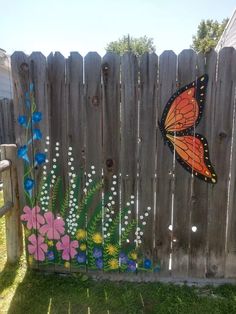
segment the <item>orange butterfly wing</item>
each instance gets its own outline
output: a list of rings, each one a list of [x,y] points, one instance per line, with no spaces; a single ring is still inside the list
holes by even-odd
[[[209,155],[209,151],[207,141],[203,136],[199,134],[182,136],[178,136],[176,137],[167,133],[167,138],[169,142],[175,150],[177,154],[176,158],[185,169],[194,175],[205,181],[209,183],[217,183],[217,177],[212,166],[210,162]]]
[[[209,155],[209,151],[207,141],[201,134],[193,134],[194,129],[200,121],[203,111],[205,100],[206,89],[208,80],[208,75],[204,75],[195,82],[195,81],[185,86],[176,92],[169,100],[165,108],[159,125],[165,141],[169,144],[170,149],[176,151],[176,158],[185,169],[194,175],[203,180],[210,183],[217,183],[217,176],[210,162]]]
[[[205,101],[205,96],[208,79],[207,75],[204,75],[198,79],[197,82],[193,82],[185,86],[178,91],[171,97],[166,106],[161,119],[161,124],[166,132],[182,132],[186,133],[192,130],[194,126],[197,126],[201,118],[203,110],[203,106]]]

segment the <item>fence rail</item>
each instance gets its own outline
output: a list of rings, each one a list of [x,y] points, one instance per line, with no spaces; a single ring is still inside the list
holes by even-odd
[[[115,180],[117,193],[112,193],[112,201],[117,205],[113,211],[119,214],[124,207],[131,206],[131,213],[128,219],[136,221],[136,228],[148,214],[144,233],[139,240],[137,233],[128,239],[132,244],[135,239],[142,241],[141,249],[145,260],[150,260],[158,276],[187,277],[236,277],[236,246],[235,173],[236,159],[235,140],[236,136],[235,119],[236,53],[234,48],[223,48],[218,55],[214,50],[205,55],[196,53],[192,50],[184,50],[178,56],[172,51],[165,51],[159,57],[155,54],[145,54],[139,59],[128,53],[121,57],[111,53],[106,54],[102,59],[96,52],[89,53],[83,59],[78,52],[72,52],[68,58],[57,52],[47,58],[40,53],[35,52],[28,56],[21,52],[15,52],[12,56],[12,65],[14,89],[15,117],[27,114],[24,95],[29,89],[29,83],[33,83],[35,100],[38,111],[42,112],[43,118],[41,129],[44,135],[50,137],[50,145],[46,145],[46,141],[35,142],[31,155],[46,148],[50,165],[52,165],[56,147],[60,147],[57,162],[64,181],[65,190],[70,184],[70,172],[79,171],[82,166],[86,173],[82,181],[83,190],[95,166],[97,180],[104,178],[103,192],[111,191]],[[218,184],[211,185],[201,181],[184,170],[175,159],[163,141],[158,125],[167,102],[176,90],[197,79],[204,74],[208,74],[208,85],[203,117],[196,131],[204,135],[209,141],[210,157],[218,176]],[[19,145],[25,145],[25,132],[17,123],[16,128],[16,140]],[[125,219],[122,215],[118,232],[125,228]],[[88,209],[87,218],[92,217],[95,209],[92,205]],[[44,268],[43,263],[36,261],[35,267]],[[73,148],[74,159],[70,160],[70,147]],[[70,271],[76,270],[71,259]],[[47,202],[43,201],[39,205],[42,210]],[[56,262],[51,262],[52,269],[57,268]],[[35,171],[35,180],[39,181],[39,174]],[[98,229],[104,234],[103,224]],[[104,221],[108,219],[103,211]],[[19,183],[23,180],[22,172]],[[23,196],[23,188],[19,187]]]

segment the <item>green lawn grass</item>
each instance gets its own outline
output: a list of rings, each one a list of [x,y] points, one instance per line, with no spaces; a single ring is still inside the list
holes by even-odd
[[[97,282],[78,275],[69,275],[65,276],[53,274],[45,274],[33,271],[27,271],[24,255],[18,265],[12,266],[6,265],[5,240],[5,233],[4,218],[0,219],[0,313],[20,314],[69,313],[94,313],[98,314],[125,313],[184,313],[215,314],[222,313],[229,314],[236,313],[236,286],[226,285],[217,288],[209,287],[204,288],[172,285],[173,284],[149,283],[142,284],[130,283]]]

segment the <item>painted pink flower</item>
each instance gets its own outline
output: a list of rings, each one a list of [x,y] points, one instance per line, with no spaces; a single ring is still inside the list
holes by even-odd
[[[72,258],[77,254],[76,247],[77,249],[79,245],[77,240],[71,241],[70,242],[70,237],[67,235],[66,235],[61,238],[61,243],[59,240],[56,245],[57,250],[62,250],[62,259],[65,260],[70,260],[70,256]]]
[[[47,244],[44,243],[44,238],[41,236],[39,235],[37,238],[35,234],[32,234],[28,239],[31,243],[32,244],[28,244],[28,250],[29,254],[34,255],[35,260],[44,261],[45,259],[45,253],[46,253],[48,248]]]
[[[44,214],[44,217],[46,221],[46,224],[40,227],[39,232],[43,235],[47,234],[48,239],[52,240],[53,239],[59,240],[61,235],[63,235],[65,231],[64,225],[66,225],[61,217],[57,217],[55,220],[52,212],[48,212]]]
[[[22,214],[21,216],[21,220],[23,221],[27,221],[27,228],[30,229],[34,228],[35,229],[39,229],[41,225],[45,223],[45,221],[42,215],[39,214],[40,210],[40,207],[36,206],[35,207],[31,209],[29,206],[25,206],[23,209],[23,210],[25,214]]]

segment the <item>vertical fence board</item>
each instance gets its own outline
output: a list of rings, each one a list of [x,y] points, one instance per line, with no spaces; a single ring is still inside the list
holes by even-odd
[[[225,276],[226,278],[235,277],[236,273],[236,232],[235,233],[236,227],[236,213],[235,209],[236,199],[236,130],[235,126],[236,120],[235,112],[236,104],[236,93],[234,96],[234,118],[233,139],[233,143],[231,160],[230,179],[230,192],[229,199],[228,222],[227,238],[226,253],[226,263]],[[234,75],[234,83],[236,78],[236,72]]]
[[[216,172],[218,176],[218,182],[212,189],[210,192],[210,209],[211,213],[209,217],[208,242],[208,251],[207,274],[208,277],[223,277],[225,272],[225,254],[227,213],[228,189],[230,170],[230,162],[233,118],[235,87],[235,75],[236,53],[234,48],[224,48],[219,53],[217,81],[217,87],[215,109],[215,114],[213,126],[213,132],[212,136],[214,145],[212,151],[216,166]]]
[[[189,258],[188,275],[194,277],[205,277],[206,259],[206,243],[207,221],[208,191],[208,185],[204,182],[193,176],[191,201],[190,205],[191,207],[189,233],[190,231]],[[207,100],[207,93],[206,95],[206,100],[204,106],[204,113],[200,123],[193,132],[195,133],[199,133],[206,136],[211,134],[207,131],[209,127],[209,123],[211,118],[211,111],[206,107],[211,105],[211,100],[208,96],[208,103]],[[197,57],[197,68],[196,79],[207,72],[207,67],[204,54],[200,53]],[[215,74],[214,68],[209,70],[212,71],[213,69],[213,74]],[[193,228],[197,228],[196,232],[192,227]],[[211,81],[208,83],[211,84]]]
[[[14,93],[14,107],[15,125],[15,129],[16,143],[18,147],[25,145],[27,145],[27,141],[31,139],[32,135],[31,128],[29,128],[28,135],[28,139],[26,139],[25,128],[19,125],[18,121],[18,117],[21,115],[30,116],[31,105],[29,106],[26,105],[26,93],[29,93],[30,75],[30,69],[29,58],[22,52],[15,52],[11,57],[11,63]],[[19,167],[18,174],[19,193],[20,205],[22,210],[26,203],[25,199],[24,182],[24,166]],[[28,254],[27,248],[28,261],[32,268],[38,268],[38,261],[33,261]],[[28,147],[28,155],[30,160],[32,160],[34,154],[31,143]],[[29,241],[26,233],[26,248],[30,242]],[[37,229],[32,232],[37,238]],[[19,160],[23,163],[23,159]],[[37,250],[37,243],[36,248]],[[34,179],[34,177],[31,178]]]
[[[13,101],[9,99],[3,99],[1,100],[0,101],[0,144],[11,144],[15,143],[14,121],[14,112]]]
[[[87,181],[92,180],[100,181],[102,178],[102,110],[101,87],[101,57],[95,52],[90,52],[85,57],[84,62],[85,70],[84,68],[85,78],[85,96],[86,118],[86,171]],[[101,191],[97,191],[94,197],[91,205],[87,210],[87,220],[89,224],[96,208],[100,203],[102,199],[102,195]],[[92,252],[93,246],[90,231],[88,229],[88,241],[89,261],[90,265],[94,263]],[[102,232],[102,226],[100,223],[96,225],[96,231],[100,233]],[[92,179],[87,176],[92,173],[93,174]],[[92,170],[94,166],[96,170]],[[89,191],[89,184],[87,188]]]
[[[57,180],[61,180],[58,189],[58,193],[54,204],[55,210],[54,214],[58,214],[61,209],[66,196],[66,191],[68,184],[67,172],[68,156],[67,157],[68,150],[67,131],[68,133],[67,124],[67,109],[65,72],[66,66],[66,61],[63,55],[59,52],[55,52],[55,54],[50,54],[47,59],[48,65],[48,95],[50,115],[49,119],[50,121],[50,139],[49,154],[51,158],[47,171],[49,174],[57,176],[54,180],[51,178],[50,182],[51,192],[50,191],[51,202],[48,206],[52,206],[52,193],[54,193],[54,188],[56,184]],[[52,169],[53,165],[56,165],[57,169]],[[69,217],[68,209],[66,207],[66,213]],[[68,267],[62,271],[70,271]],[[53,241],[54,248],[57,241]],[[48,186],[46,190],[50,190]]]
[[[175,277],[183,277],[187,276],[188,272],[188,267],[189,257],[188,253],[189,247],[189,239],[191,227],[190,224],[191,200],[191,196],[192,179],[190,174],[177,162],[175,164],[175,179],[174,202],[174,215],[173,232],[177,242],[173,242],[172,269],[172,275]],[[183,50],[178,57],[178,82],[179,88],[195,80],[196,74],[196,66],[197,56],[193,50]]]
[[[120,212],[119,192],[120,190],[120,179],[119,175],[120,171],[120,160],[119,156],[120,152],[120,57],[117,55],[112,53],[108,53],[103,57],[102,64],[103,92],[103,160],[104,182],[104,194],[106,199],[109,193],[111,194],[110,199],[105,201],[104,223],[104,227],[103,231],[104,235],[104,240],[110,242],[110,237],[107,237],[108,229],[111,225],[111,219],[114,220]],[[114,245],[119,239],[119,223],[114,230]]]
[[[156,223],[156,233],[155,231],[157,258],[160,264],[160,272],[161,276],[167,276],[169,273],[169,263],[171,248],[171,232],[168,228],[171,224],[172,199],[173,187],[173,155],[167,145],[164,145],[164,143],[160,130],[158,130],[157,135],[157,178],[156,201],[157,215],[155,225]],[[177,56],[173,51],[164,51],[159,58],[159,71],[158,114],[158,120],[160,121],[164,109],[166,104],[176,89]]]
[[[75,158],[74,163],[76,172],[85,167],[84,145],[85,128],[84,113],[83,90],[83,58],[79,53],[75,52],[71,52],[69,57],[68,64],[68,80],[69,88],[68,111],[68,138],[69,144],[73,149],[73,154]]]
[[[38,140],[33,142],[32,146],[34,157],[36,153],[44,153],[45,148],[46,138],[49,134],[49,111],[47,95],[47,64],[46,57],[40,52],[33,52],[29,57],[29,71],[30,81],[33,85],[33,89],[34,99],[36,107],[35,112],[42,112],[42,120],[38,123],[33,123],[32,129],[38,128],[42,133],[42,140]],[[38,205],[42,210],[42,205],[39,196],[41,185],[42,173],[43,175],[42,166],[37,166],[34,167],[35,186],[34,191],[34,196],[38,196],[35,202],[35,206]],[[47,160],[49,159],[49,155],[47,152]],[[43,266],[39,263],[39,269]],[[34,158],[34,164],[36,164],[35,156]],[[54,269],[54,264],[50,269]]]
[[[154,208],[155,169],[156,157],[156,129],[157,107],[157,81],[158,59],[156,54],[150,54],[146,53],[141,57],[140,64],[140,109],[139,132],[139,184],[138,188],[139,208],[139,216],[140,224],[144,223],[147,225],[143,225],[144,235],[137,241],[142,241],[141,246],[143,253],[143,257],[149,259],[153,262],[153,249],[155,225]]]
[[[132,53],[126,53],[121,58],[121,153],[120,157],[121,163],[121,209],[125,208],[128,201],[130,204],[132,211],[127,221],[129,222],[133,219],[137,218],[136,196],[137,186],[137,147],[138,125],[138,68],[137,59]],[[131,196],[135,196],[134,204],[130,203]],[[135,237],[131,236],[130,235],[129,239],[132,245]],[[121,221],[122,228],[125,228],[125,220]]]

